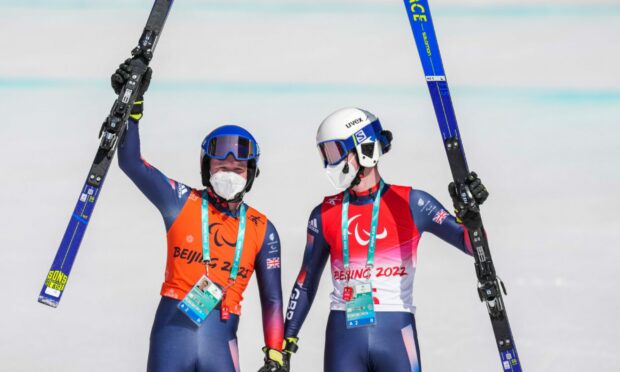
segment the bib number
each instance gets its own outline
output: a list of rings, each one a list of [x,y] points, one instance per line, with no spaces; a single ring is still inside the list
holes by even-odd
[[[188,318],[198,326],[200,326],[213,309],[215,309],[222,299],[223,293],[220,287],[204,275],[196,282],[196,283],[186,296],[177,306]]]
[[[346,302],[346,322],[347,328],[354,328],[370,326],[375,326],[376,321],[373,298],[372,285],[371,283],[365,283],[363,284],[359,284],[354,287],[354,291],[352,299]]]

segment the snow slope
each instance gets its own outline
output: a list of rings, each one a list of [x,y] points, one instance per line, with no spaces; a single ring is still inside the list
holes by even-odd
[[[483,210],[496,266],[508,289],[507,307],[525,370],[539,372],[616,371],[620,366],[620,328],[614,319],[620,311],[618,258],[620,125],[620,51],[620,2],[546,1],[509,2],[439,0],[430,2],[470,165],[479,173],[492,193]],[[97,132],[114,98],[107,79],[136,43],[151,5],[146,0],[21,0],[0,0],[0,113],[1,117],[0,206],[0,281],[5,289],[0,314],[0,371],[144,371],[149,337],[165,263],[165,231],[159,214],[115,165],[111,170],[61,304],[56,311],[35,302],[97,146]],[[142,135],[143,156],[171,177],[199,187],[198,153],[202,137],[218,124],[240,123],[254,132],[262,146],[261,175],[247,201],[272,218],[283,241],[283,282],[286,301],[301,262],[309,211],[331,190],[314,147],[315,130],[322,119],[337,108],[353,105],[375,112],[395,135],[394,149],[380,164],[386,181],[425,189],[448,205],[449,170],[403,5],[398,1],[262,1],[224,1],[186,0],[175,3],[153,63],[154,79],[146,98]],[[501,370],[486,311],[477,299],[472,260],[429,235],[421,243],[415,297],[424,371],[488,372]],[[300,350],[293,360],[294,371],[320,371],[330,283],[326,276],[301,334]],[[262,360],[260,314],[256,285],[248,287],[239,333],[242,370],[256,370]]]

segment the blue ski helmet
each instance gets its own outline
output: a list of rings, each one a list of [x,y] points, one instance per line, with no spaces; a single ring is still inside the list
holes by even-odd
[[[215,159],[224,160],[231,154],[236,160],[243,161],[248,161],[248,174],[247,183],[243,193],[250,191],[254,180],[259,175],[258,162],[260,156],[260,152],[258,144],[250,132],[240,126],[232,125],[225,125],[217,128],[207,135],[202,143],[200,160],[201,168],[202,182],[204,186],[210,186],[210,159],[215,158]]]

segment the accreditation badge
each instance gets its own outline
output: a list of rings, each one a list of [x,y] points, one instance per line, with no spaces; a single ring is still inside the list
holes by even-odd
[[[355,328],[360,327],[373,326],[376,324],[376,320],[373,300],[372,287],[371,283],[357,284],[353,287],[354,292],[351,300],[346,302],[346,318],[347,328]]]
[[[182,301],[176,306],[197,325],[200,326],[212,310],[216,308],[219,303],[222,299],[223,293],[220,287],[209,279],[207,276],[203,275],[196,283]]]

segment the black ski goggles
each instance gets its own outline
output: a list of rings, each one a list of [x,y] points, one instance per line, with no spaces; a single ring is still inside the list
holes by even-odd
[[[252,140],[246,137],[238,135],[222,135],[210,139],[206,146],[205,152],[208,157],[220,160],[225,160],[230,154],[237,160],[242,161],[255,159],[258,155],[258,149],[256,143]]]

